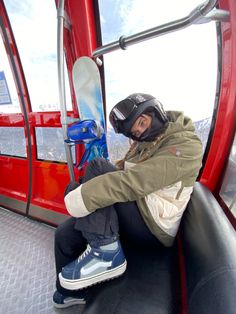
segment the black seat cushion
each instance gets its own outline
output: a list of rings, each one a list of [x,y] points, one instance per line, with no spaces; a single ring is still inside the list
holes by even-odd
[[[129,314],[142,314],[146,313],[151,314],[168,314],[174,314],[179,313],[179,279],[178,274],[177,251],[175,246],[172,248],[164,248],[161,244],[157,244],[155,247],[145,248],[140,247],[136,248],[128,244],[124,248],[125,253],[127,260],[127,269],[125,274],[120,278],[95,286],[91,290],[91,296],[85,308],[85,313],[89,314],[96,313],[110,314],[114,313]]]
[[[190,314],[236,314],[236,234],[234,229],[226,217],[223,211],[210,191],[200,183],[196,183],[193,194],[183,218],[181,225],[181,234],[184,252],[187,281],[188,305]]]

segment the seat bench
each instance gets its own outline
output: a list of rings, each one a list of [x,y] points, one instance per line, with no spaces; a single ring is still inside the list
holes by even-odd
[[[179,239],[181,244],[182,252],[178,250],[177,240],[173,248],[164,248],[158,241],[156,246],[151,248],[135,247],[129,244],[123,245],[128,264],[126,273],[121,277],[115,280],[95,286],[91,290],[91,296],[85,308],[85,314],[96,314],[100,313],[107,314],[176,314],[181,313],[181,292],[180,278],[186,278],[186,282],[181,287],[186,286],[186,295],[189,314],[236,314],[236,232],[226,217],[223,211],[210,191],[200,183],[196,183],[191,199],[185,212],[180,226]],[[179,266],[178,253],[184,262],[184,268]],[[185,276],[180,274],[180,269],[184,270]]]
[[[194,189],[192,196],[182,220],[180,229],[185,262],[188,306],[189,314],[236,314],[236,234],[235,230],[228,220],[222,209],[210,191],[200,183],[196,183]]]
[[[93,287],[91,293],[91,298],[89,299],[85,309],[85,314],[110,314],[114,313],[119,314],[175,314],[179,313],[180,304],[179,285],[177,246],[176,245],[171,248],[164,248],[157,240],[157,245],[149,248],[131,246],[130,242],[126,245],[122,243],[123,248],[127,259],[127,269],[124,275],[119,278]]]

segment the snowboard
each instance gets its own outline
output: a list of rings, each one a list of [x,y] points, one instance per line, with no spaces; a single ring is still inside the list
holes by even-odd
[[[81,124],[86,124],[88,129],[87,133],[97,133],[100,135],[92,137],[93,138],[89,140],[84,140],[83,143],[85,146],[85,151],[78,165],[77,165],[80,170],[86,163],[90,161],[96,157],[108,158],[108,154],[106,138],[105,121],[104,114],[102,93],[101,86],[100,73],[96,63],[92,59],[88,57],[84,56],[76,60],[73,66],[72,73],[72,77],[75,94]],[[98,133],[92,131],[92,126],[97,125]],[[90,124],[91,126],[89,130]]]

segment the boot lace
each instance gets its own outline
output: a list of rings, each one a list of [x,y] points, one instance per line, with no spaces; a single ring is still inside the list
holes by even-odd
[[[88,244],[86,249],[78,258],[78,262],[79,262],[85,258],[91,251],[91,248],[89,244]]]

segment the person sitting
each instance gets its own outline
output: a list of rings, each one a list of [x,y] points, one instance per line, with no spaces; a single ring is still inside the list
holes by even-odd
[[[163,245],[169,247],[173,245],[180,224],[181,218],[190,198],[201,165],[202,155],[202,145],[196,134],[192,121],[181,112],[173,111],[165,112],[160,102],[153,96],[141,93],[135,93],[122,100],[114,106],[109,115],[110,122],[116,133],[121,133],[133,141],[125,157],[114,165],[104,158],[96,158],[87,165],[82,183],[72,182],[66,188],[64,201],[68,212],[72,217],[57,227],[55,235],[55,259],[57,276],[56,289],[53,297],[54,305],[61,308],[86,302],[86,296],[90,286],[106,280],[115,278],[125,273],[127,262],[122,247],[122,239],[129,238],[134,242],[147,244],[159,242]]]

